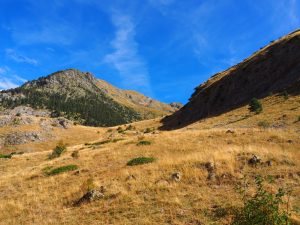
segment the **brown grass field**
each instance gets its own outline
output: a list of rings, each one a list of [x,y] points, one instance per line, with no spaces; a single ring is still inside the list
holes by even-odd
[[[252,183],[256,175],[272,178],[275,182],[267,185],[269,190],[275,191],[280,187],[292,190],[289,202],[289,211],[295,224],[300,224],[300,123],[300,97],[290,97],[286,100],[278,96],[266,98],[262,101],[264,108],[263,113],[256,115],[249,113],[246,106],[213,118],[203,120],[182,129],[171,131],[160,131],[156,129],[161,125],[158,119],[133,123],[134,130],[118,133],[116,128],[95,128],[75,126],[67,130],[54,129],[56,138],[48,141],[15,146],[14,150],[21,151],[23,147],[31,150],[22,155],[16,155],[9,159],[0,159],[0,225],[18,224],[58,225],[63,224],[101,224],[105,225],[112,224],[123,225],[136,224],[140,225],[165,224],[183,225],[188,224],[231,224],[231,209],[242,205],[241,195],[235,189],[246,181]],[[103,199],[79,206],[72,205],[86,192],[88,179],[92,179],[97,187],[104,186],[106,191]],[[43,169],[50,166],[57,167],[70,164],[79,165],[79,172],[72,171],[52,176],[44,176]],[[67,152],[58,158],[49,160],[47,156],[60,139],[68,144]],[[126,165],[129,160],[141,156],[150,156],[158,159],[153,163],[131,167]],[[254,154],[260,156],[263,161],[272,160],[272,167],[260,165],[256,167],[248,166],[247,161]],[[216,166],[216,180],[207,180],[208,173],[203,164],[208,162],[213,162]],[[117,142],[100,145],[85,145],[108,139],[122,139]],[[183,178],[178,182],[172,181],[170,177],[173,172],[180,172]],[[151,141],[150,145],[136,146],[140,140]],[[70,156],[74,150],[79,150],[79,158],[75,159]],[[0,132],[7,132],[11,129],[33,129],[31,128],[7,128],[0,128]],[[155,128],[155,132],[144,133],[145,128]],[[233,133],[226,132],[229,128]]]

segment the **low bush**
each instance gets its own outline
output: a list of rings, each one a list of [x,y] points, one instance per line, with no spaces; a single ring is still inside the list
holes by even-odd
[[[298,117],[298,122],[300,122],[300,114]]]
[[[12,157],[12,154],[0,154],[0,158],[9,159]]]
[[[144,131],[144,133],[150,133],[156,130],[154,129],[156,128],[146,128]]]
[[[73,151],[71,155],[73,159],[74,158],[76,159],[79,158],[79,151],[75,150],[77,151]]]
[[[50,159],[52,159],[60,157],[62,153],[64,153],[67,149],[66,145],[63,142],[59,142],[58,144],[52,152],[48,157]]]
[[[261,113],[263,109],[261,102],[258,99],[254,98],[250,101],[249,106],[249,108],[247,108],[251,111],[249,112],[255,112],[257,114]]]
[[[25,153],[23,152],[13,152],[9,154],[0,154],[0,158],[4,158],[8,159],[12,158],[13,155],[21,155]]]
[[[259,123],[258,121],[258,126],[266,129],[266,128],[270,127],[270,126],[269,122],[265,121],[260,121]]]
[[[283,202],[283,198],[286,194],[281,188],[275,194],[268,191],[264,188],[262,177],[258,176],[255,180],[255,194],[251,196],[247,196],[245,189],[241,191],[243,197],[244,203],[243,207],[235,211],[233,220],[232,225],[266,225],[270,224],[275,225],[290,225],[288,207],[289,202]],[[285,205],[287,207],[281,207]]]
[[[66,172],[71,171],[77,170],[78,168],[78,166],[76,165],[70,164],[72,165],[68,165],[60,167],[59,167],[52,169],[52,167],[47,167],[43,170],[46,175],[50,176],[55,175]]]
[[[142,140],[138,142],[137,145],[137,146],[150,145],[151,145],[151,142],[146,140]]]
[[[156,162],[156,159],[152,157],[137,157],[139,158],[135,158],[127,162],[127,165],[130,166],[140,165],[154,162],[155,160]]]

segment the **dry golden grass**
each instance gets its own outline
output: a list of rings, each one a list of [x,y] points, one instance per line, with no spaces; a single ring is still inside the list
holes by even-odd
[[[57,130],[59,137],[69,143],[68,151],[59,158],[48,160],[47,156],[52,148],[50,144],[45,144],[44,148],[49,147],[47,151],[41,151],[42,147],[37,145],[37,151],[15,156],[9,160],[0,160],[0,224],[48,224],[179,224],[228,224],[231,216],[217,217],[215,209],[224,209],[241,205],[241,199],[235,188],[239,184],[243,182],[243,177],[252,182],[255,175],[272,176],[275,182],[269,186],[274,190],[279,187],[289,188],[293,190],[290,203],[293,218],[300,218],[300,135],[300,122],[295,122],[300,107],[299,98],[293,97],[285,101],[280,98],[271,98],[263,100],[264,112],[236,122],[234,120],[248,113],[246,106],[223,115],[200,122],[179,130],[171,131],[160,131],[146,134],[142,132],[148,127],[159,127],[159,120],[152,120],[134,123],[135,130],[118,133],[115,126],[112,130],[77,126],[69,130]],[[92,177],[97,187],[103,186],[107,189],[106,198],[74,208],[73,203],[81,197],[86,189],[85,182]],[[69,172],[54,176],[44,176],[43,169],[48,166],[56,167],[75,163],[80,167],[80,173]],[[148,156],[158,158],[154,163],[130,167],[125,165],[129,160],[141,156]],[[263,161],[272,160],[274,164],[270,167],[265,166],[251,167],[246,162],[254,154],[259,155]],[[204,166],[205,162],[215,162],[217,179],[213,181],[206,180],[208,173]],[[259,120],[268,120],[271,126],[280,122],[284,114],[284,126],[265,129],[256,125]],[[123,138],[119,142],[100,145],[85,145],[86,142],[92,143],[108,139],[109,138]],[[178,171],[182,174],[181,182],[175,182],[170,179],[171,174]],[[136,145],[140,139],[151,141],[151,145],[143,146]],[[72,158],[70,154],[75,150],[79,150],[79,159]],[[225,133],[230,127],[235,133]],[[127,179],[132,174],[136,179]]]

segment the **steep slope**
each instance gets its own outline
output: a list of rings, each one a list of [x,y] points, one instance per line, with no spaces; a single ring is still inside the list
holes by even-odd
[[[55,111],[56,116],[61,115],[73,120],[77,121],[82,124],[96,126],[109,126],[121,124],[144,119],[146,117],[128,104],[123,104],[113,99],[111,94],[110,94],[101,87],[99,82],[91,73],[84,73],[78,70],[72,69],[63,71],[59,71],[46,77],[42,77],[36,80],[26,83],[20,87],[15,89],[0,92],[0,106],[7,108],[13,108],[22,105],[28,105],[37,108],[43,108]],[[166,114],[171,111],[167,111],[160,112]],[[153,118],[157,114],[152,114]],[[148,110],[151,112],[152,108]]]
[[[148,97],[138,92],[130,90],[123,90],[116,87],[103,80],[98,80],[97,85],[100,89],[117,102],[128,107],[132,108],[141,114],[145,118],[153,118],[159,116],[166,115],[166,113],[170,113],[174,112],[182,107],[181,103],[174,104],[176,103],[166,104],[158,101],[154,99]]]
[[[223,72],[216,74],[206,82],[196,88],[188,103],[182,108],[171,116],[167,117],[163,120],[164,125],[163,129],[171,129],[185,126],[201,119],[222,114],[223,113],[247,104],[253,98],[263,98],[270,95],[286,93],[292,95],[298,95],[300,91],[300,31],[298,30],[274,42],[255,53],[250,57],[237,65],[230,68]]]

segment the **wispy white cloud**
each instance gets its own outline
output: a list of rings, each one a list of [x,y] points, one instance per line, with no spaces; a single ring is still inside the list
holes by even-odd
[[[59,21],[55,21],[52,20],[48,21],[40,21],[36,24],[20,22],[13,24],[12,36],[17,43],[21,45],[42,44],[50,44],[69,45],[74,41],[78,34],[76,27],[72,26],[65,22]]]
[[[36,59],[30,58],[26,56],[24,56],[16,52],[15,50],[11,49],[6,49],[6,55],[11,59],[17,62],[25,63],[35,65],[39,64],[38,63],[38,61]]]
[[[0,67],[0,90],[4,90],[13,88],[17,87],[21,84],[26,82],[27,80],[15,74],[11,71],[9,67],[5,66],[4,67]]]
[[[147,67],[145,62],[139,54],[138,51],[138,44],[135,39],[136,32],[134,24],[129,16],[118,13],[113,13],[112,20],[114,25],[116,29],[116,34],[114,39],[111,43],[112,47],[115,48],[113,52],[105,56],[104,62],[108,63],[114,66],[118,71],[123,81],[126,88],[132,88],[140,90],[147,94],[152,94],[152,92],[149,80],[149,75]]]

